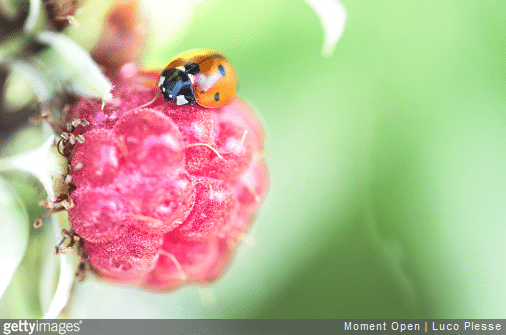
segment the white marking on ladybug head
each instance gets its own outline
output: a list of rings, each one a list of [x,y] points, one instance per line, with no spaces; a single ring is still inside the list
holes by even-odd
[[[160,76],[158,83],[157,87],[158,86],[160,87],[162,85],[166,78],[165,76]]]
[[[192,86],[195,80],[195,75],[191,74],[188,74],[188,76],[192,84]]]
[[[181,72],[185,72],[185,70],[184,66],[180,66],[175,69],[177,69],[183,71]]]
[[[165,92],[166,90],[166,89],[163,85],[161,88],[162,92]]]
[[[182,95],[178,95],[177,98],[177,105],[183,105],[188,104],[188,102],[184,96]]]
[[[169,94],[169,98],[172,99],[173,97],[173,95],[171,94]]]

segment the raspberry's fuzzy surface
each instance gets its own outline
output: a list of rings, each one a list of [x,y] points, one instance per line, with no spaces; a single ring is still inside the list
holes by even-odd
[[[235,248],[245,235],[267,190],[268,178],[262,155],[263,130],[249,106],[237,99],[219,109],[208,109],[192,105],[178,106],[159,97],[152,103],[143,108],[135,109],[153,98],[159,91],[155,84],[159,75],[125,66],[113,80],[115,86],[112,92],[114,97],[102,110],[98,99],[83,99],[77,104],[73,117],[86,119],[90,124],[84,133],[85,143],[78,145],[71,159],[72,168],[83,165],[73,173],[73,180],[77,188],[71,195],[75,206],[69,210],[69,219],[74,230],[84,241],[82,245],[94,272],[106,279],[116,282],[127,283],[158,291],[171,291],[186,283],[205,283],[218,278],[227,265]]]

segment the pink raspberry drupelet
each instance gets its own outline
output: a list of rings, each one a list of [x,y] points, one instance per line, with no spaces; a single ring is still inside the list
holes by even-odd
[[[262,155],[263,130],[260,124],[246,104],[237,99],[219,109],[209,109],[192,105],[178,106],[159,97],[144,108],[134,109],[153,99],[160,89],[156,85],[158,73],[140,71],[127,64],[112,81],[115,86],[112,92],[114,97],[102,110],[98,99],[83,99],[77,104],[73,117],[86,119],[90,123],[84,134],[85,142],[78,146],[70,161],[74,169],[80,162],[83,166],[72,174],[77,189],[70,195],[76,206],[69,210],[69,218],[74,231],[80,236],[91,267],[100,276],[111,281],[137,285],[151,290],[171,291],[186,283],[206,283],[218,278],[229,262],[234,249],[244,237],[267,190],[268,178]]]

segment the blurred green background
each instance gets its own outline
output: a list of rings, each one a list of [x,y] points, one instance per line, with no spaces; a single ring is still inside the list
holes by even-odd
[[[266,129],[265,156],[270,175],[270,192],[253,226],[250,243],[241,246],[230,268],[220,280],[206,288],[190,286],[165,295],[103,283],[92,277],[78,286],[67,316],[74,318],[504,318],[506,314],[506,19],[506,3],[495,1],[342,1],[348,15],[344,32],[331,58],[322,58],[323,31],[318,17],[304,1],[209,0],[199,7],[193,21],[183,33],[163,45],[151,45],[143,58],[146,65],[161,66],[180,51],[203,46],[219,50],[232,60],[239,75],[239,96],[254,106]]]

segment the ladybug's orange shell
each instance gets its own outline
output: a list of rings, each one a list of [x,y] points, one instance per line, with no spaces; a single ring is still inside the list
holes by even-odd
[[[192,59],[198,60],[198,59],[202,60],[208,57],[206,55],[218,54],[217,53],[217,52],[209,50],[195,49],[193,49],[179,54],[175,57],[173,59],[166,67],[165,69],[167,69],[176,68],[180,66],[184,66],[186,63],[191,61],[196,62]]]
[[[237,84],[237,78],[233,67],[229,60],[223,56],[218,54],[213,54],[202,60],[197,60],[195,63],[199,64],[200,69],[200,73],[196,75],[193,87],[196,101],[198,105],[209,108],[219,108],[229,103],[234,98]]]
[[[195,77],[193,85],[193,89],[196,103],[201,106],[208,108],[219,108],[229,103],[235,96],[237,81],[236,73],[230,61],[222,55],[214,51],[192,50],[179,55],[167,65],[166,69],[176,68],[184,65],[190,61],[199,65],[200,72]]]

